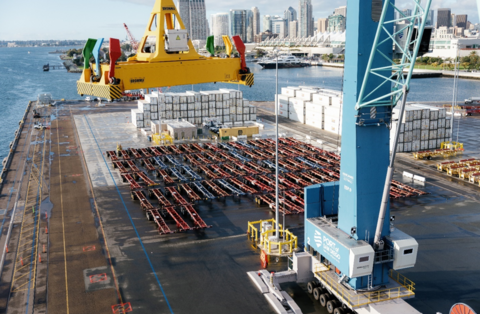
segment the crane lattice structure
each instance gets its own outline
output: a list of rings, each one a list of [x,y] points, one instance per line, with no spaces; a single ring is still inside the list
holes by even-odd
[[[128,38],[129,38],[132,48],[133,51],[137,51],[139,43],[138,42],[133,36],[129,30],[126,24],[125,23],[123,24],[126,30]]]

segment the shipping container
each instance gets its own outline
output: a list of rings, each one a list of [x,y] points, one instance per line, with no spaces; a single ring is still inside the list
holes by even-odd
[[[151,120],[158,120],[158,112],[151,112]]]
[[[298,113],[297,111],[289,111],[289,119],[295,121],[297,121],[303,124],[305,123],[305,117],[303,113],[303,112]]]
[[[300,88],[296,87],[285,87],[281,88],[281,94],[284,95],[291,97],[296,97],[296,92],[301,90]]]
[[[156,95],[151,94],[147,94],[146,96],[145,94],[145,101],[146,101],[151,104],[156,104],[154,105],[158,104],[158,99]]]
[[[143,113],[141,110],[137,109],[131,109],[132,119],[132,124],[135,121],[142,121],[144,120]]]
[[[138,100],[138,109],[144,112],[149,112],[150,110],[150,103],[144,100]]]
[[[312,97],[312,102],[319,105],[324,106],[330,106],[332,103],[332,96],[326,95],[322,93],[317,93],[319,94],[313,94]]]
[[[324,110],[324,105],[319,104],[319,103],[312,102],[309,102],[305,103],[305,113],[308,114],[312,112],[320,113],[323,114]]]
[[[312,95],[317,93],[317,91],[307,90],[301,90],[296,92],[296,96],[294,96],[298,99],[306,101],[312,101]]]

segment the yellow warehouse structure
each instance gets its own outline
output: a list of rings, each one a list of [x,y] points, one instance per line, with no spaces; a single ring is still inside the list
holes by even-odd
[[[249,126],[247,127],[241,127],[223,128],[219,130],[219,133],[220,137],[234,136],[238,136],[245,135],[248,137],[252,137],[255,134],[259,134],[259,127],[257,126]]]

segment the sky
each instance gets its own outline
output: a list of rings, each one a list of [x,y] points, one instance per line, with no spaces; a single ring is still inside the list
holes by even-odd
[[[155,0],[88,0],[76,1],[54,0],[16,0],[0,1],[0,40],[45,40],[49,39],[58,40],[68,39],[77,40],[100,37],[125,39],[126,33],[123,27],[125,22],[137,40],[141,38]],[[211,15],[216,13],[227,12],[231,9],[250,9],[254,6],[258,7],[261,15],[283,15],[284,10],[291,6],[298,11],[298,0],[205,0],[207,11],[207,19],[211,22]],[[454,14],[468,14],[468,19],[473,23],[478,23],[478,11],[476,7],[476,0],[432,0],[432,9],[445,8],[451,8]],[[348,0],[312,0],[314,19],[326,17],[333,12],[335,8],[346,4]],[[397,0],[397,5],[403,8],[405,2],[412,2],[407,0]]]

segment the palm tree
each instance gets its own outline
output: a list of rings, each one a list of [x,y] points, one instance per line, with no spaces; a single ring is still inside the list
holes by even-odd
[[[432,67],[436,68],[438,67],[438,63],[436,62],[432,63],[431,66],[434,66]]]

